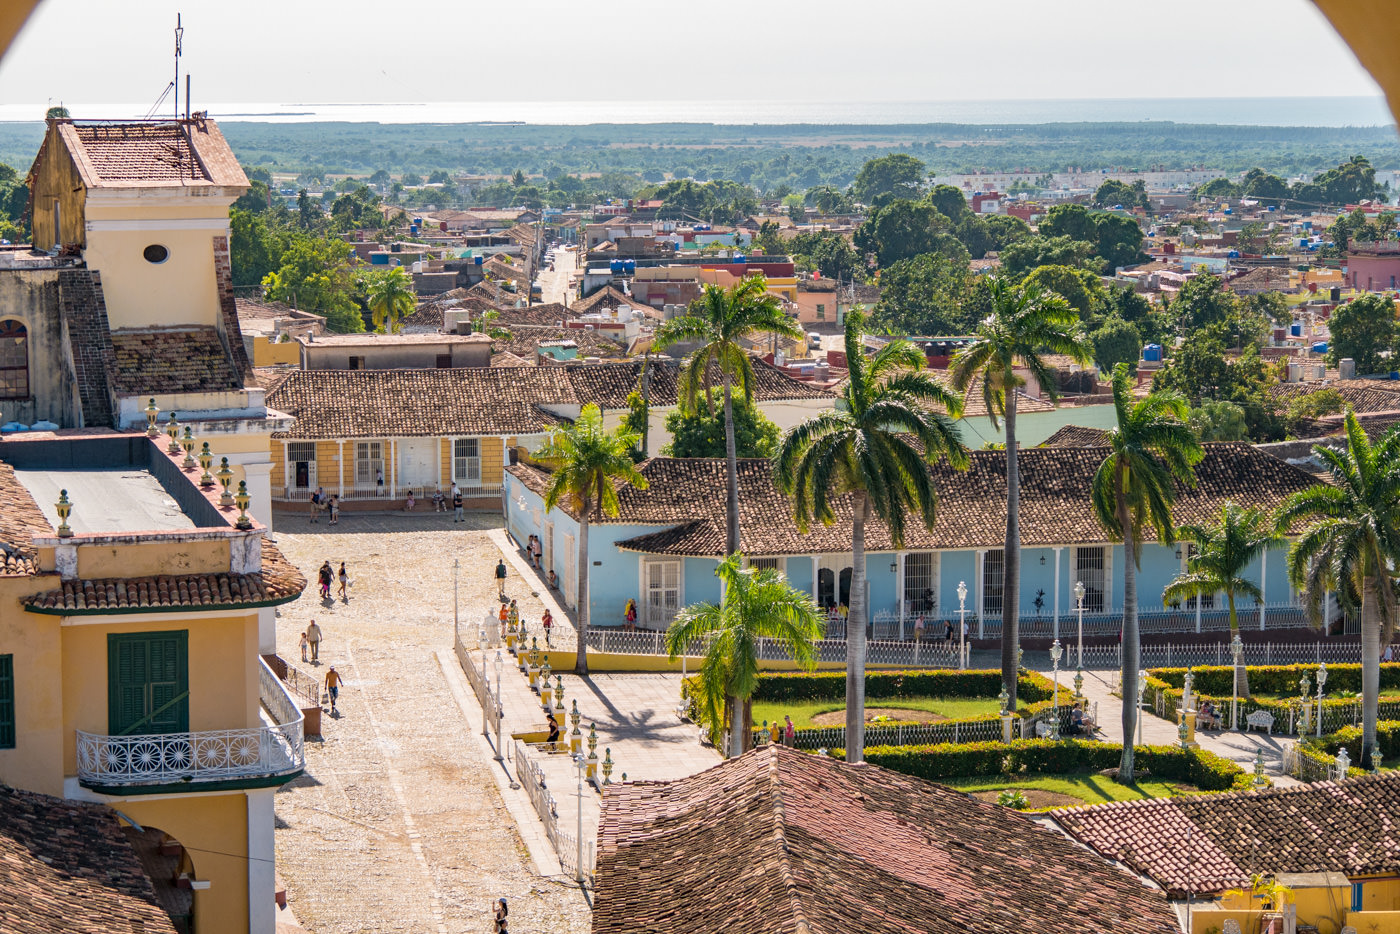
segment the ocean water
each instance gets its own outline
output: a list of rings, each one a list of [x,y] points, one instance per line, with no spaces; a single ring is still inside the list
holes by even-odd
[[[749,124],[1009,124],[1164,121],[1210,124],[1272,126],[1385,126],[1394,122],[1382,97],[1269,97],[1261,98],[1174,98],[958,101],[793,101],[771,100],[575,101],[480,101],[387,103],[247,102],[196,105],[223,121],[309,122],[446,123],[514,122],[551,125],[687,123]],[[147,106],[76,103],[70,109],[90,119],[126,119],[144,116]],[[0,121],[32,121],[45,110],[43,105],[0,104]]]

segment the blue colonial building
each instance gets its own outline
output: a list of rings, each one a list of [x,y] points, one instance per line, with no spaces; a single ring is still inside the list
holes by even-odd
[[[931,632],[964,614],[972,635],[996,636],[1002,613],[1006,484],[1004,451],[972,452],[970,469],[960,472],[938,463],[931,470],[939,496],[935,529],[911,525],[901,548],[895,550],[883,525],[873,518],[866,527],[869,606],[875,638],[909,638],[920,615]],[[654,458],[641,465],[650,487],[620,490],[620,516],[590,525],[590,620],[593,627],[621,626],[627,600],[637,599],[639,628],[663,630],[681,606],[720,597],[714,570],[725,543],[725,485],[723,460]],[[1123,547],[1106,539],[1090,504],[1090,482],[1108,449],[1094,446],[1028,448],[1020,452],[1022,548],[1021,624],[1023,633],[1066,633],[1079,614],[1075,584],[1083,583],[1086,632],[1117,633],[1123,608]],[[739,465],[742,542],[751,564],[774,567],[827,608],[849,601],[852,561],[849,501],[838,505],[836,522],[801,534],[792,518],[789,500],[775,488],[768,460],[742,460]],[[1224,502],[1273,509],[1286,495],[1319,482],[1306,472],[1242,443],[1209,444],[1194,487],[1180,487],[1175,512],[1178,522],[1214,522]],[[554,569],[566,602],[574,603],[579,566],[577,517],[561,509],[544,510],[542,494],[549,475],[524,462],[507,470],[505,495],[508,530],[521,543],[534,533],[543,540],[545,570]],[[1223,597],[1164,609],[1161,596],[1166,585],[1183,570],[1190,545],[1163,546],[1151,541],[1143,545],[1137,586],[1146,628],[1186,631],[1224,626]],[[1248,572],[1265,593],[1264,602],[1237,606],[1243,628],[1299,624],[1298,603],[1285,574],[1286,544],[1280,543]],[[967,598],[959,602],[958,584],[965,583]]]

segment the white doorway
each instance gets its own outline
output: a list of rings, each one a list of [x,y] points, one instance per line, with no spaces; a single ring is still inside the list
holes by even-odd
[[[430,494],[440,483],[440,466],[438,462],[438,440],[430,438],[401,439],[398,443],[399,461],[399,474],[396,487],[401,491],[413,490],[421,499]]]

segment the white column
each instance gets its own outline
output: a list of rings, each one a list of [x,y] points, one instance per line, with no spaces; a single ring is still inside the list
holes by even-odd
[[[1261,554],[1260,596],[1259,609],[1259,627],[1260,631],[1265,631],[1266,625],[1266,602],[1267,598],[1266,583],[1267,561],[1268,552],[1267,546]]]
[[[978,549],[975,555],[975,580],[974,595],[976,602],[975,611],[978,624],[978,638],[984,638],[984,569],[986,549]]]
[[[1061,554],[1064,546],[1056,546],[1054,550],[1055,561],[1054,568],[1055,579],[1053,589],[1054,599],[1053,622],[1054,631],[1058,639],[1058,631],[1060,607]]]
[[[896,551],[895,556],[896,571],[895,582],[896,597],[900,626],[900,640],[904,640],[904,626],[906,614],[905,605],[905,551]]]
[[[277,653],[276,624],[276,612],[274,607],[263,607],[258,610],[259,655],[271,655]]]
[[[344,497],[344,478],[347,466],[346,449],[346,441],[342,439],[338,444],[339,457],[338,468],[338,481],[337,485],[338,495],[342,500]]]
[[[819,558],[815,554],[811,556],[812,574],[811,593],[814,602],[818,600],[818,570]]]
[[[274,788],[247,790],[247,851],[249,934],[275,934],[276,928],[274,817]]]
[[[397,459],[397,448],[396,439],[388,439],[388,448],[389,498],[392,500],[397,498],[397,484],[399,477],[399,465]]]

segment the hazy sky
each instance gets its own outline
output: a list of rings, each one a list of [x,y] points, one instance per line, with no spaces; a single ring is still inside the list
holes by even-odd
[[[240,102],[295,103],[509,100],[667,99],[908,100],[1372,95],[1378,89],[1309,0],[1051,0],[763,0],[728,3],[675,3],[662,0],[447,2],[335,0],[236,0],[230,2],[147,0],[45,0],[0,66],[0,102],[11,105],[63,100],[76,114],[88,103],[153,103],[170,79],[175,11],[185,14],[183,70],[193,73],[195,106]]]

